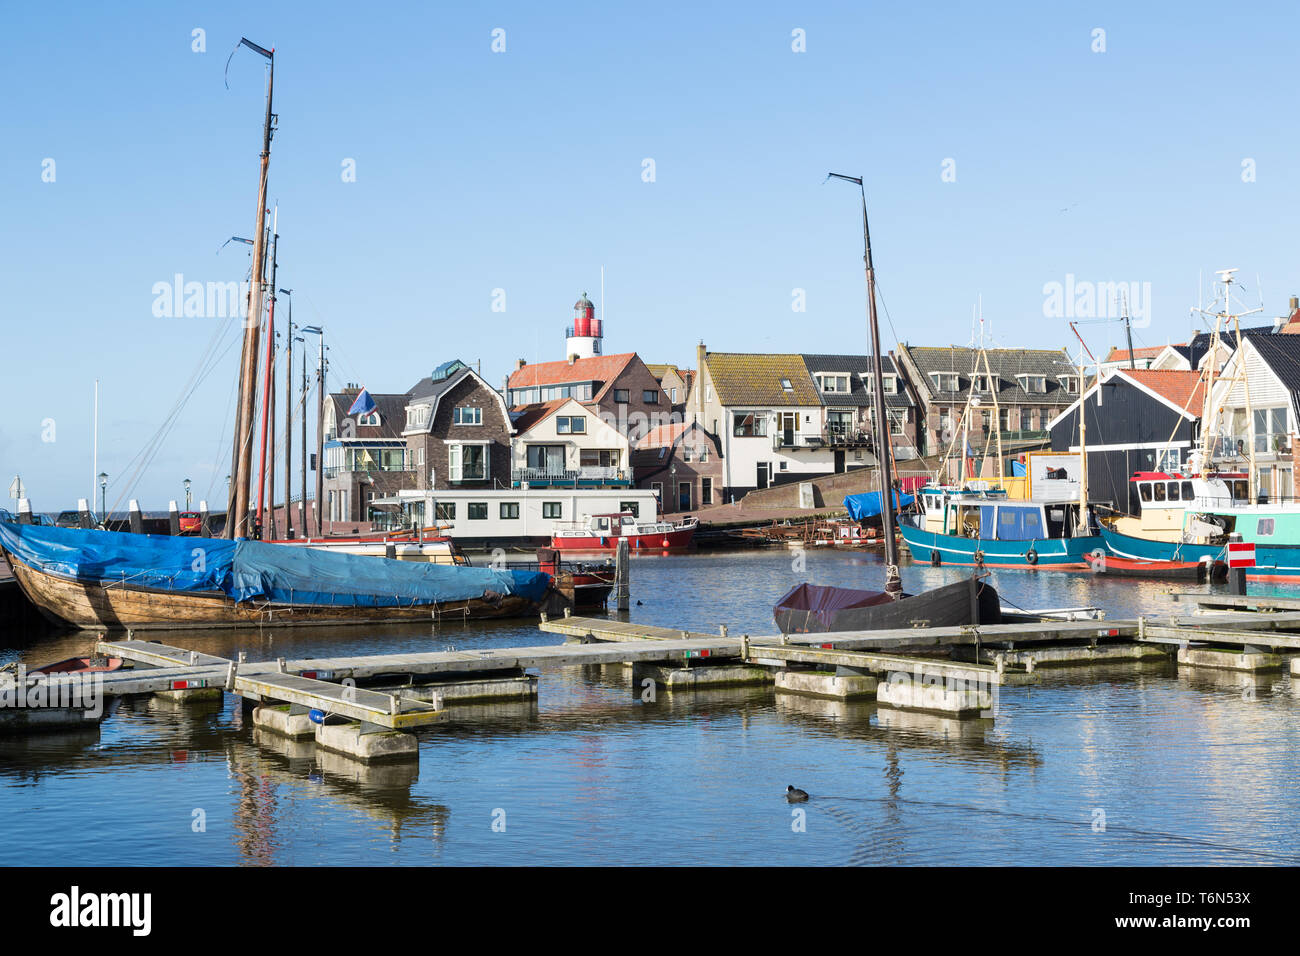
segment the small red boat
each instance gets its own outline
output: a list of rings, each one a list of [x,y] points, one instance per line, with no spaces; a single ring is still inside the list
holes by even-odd
[[[115,671],[122,667],[124,662],[122,658],[102,657],[73,657],[47,665],[31,669],[26,673],[30,675],[45,674],[63,674],[104,672]]]
[[[1135,577],[1180,580],[1203,580],[1207,570],[1205,563],[1156,560],[1140,560],[1108,554],[1094,554],[1086,555],[1091,572],[1102,575],[1120,577]]]
[[[592,515],[585,524],[575,523],[567,526],[557,525],[550,546],[558,550],[581,551],[595,551],[614,550],[620,539],[628,539],[630,550],[664,550],[689,548],[693,542],[693,536],[699,523],[697,518],[686,517],[676,523],[665,521],[640,523],[631,512]]]

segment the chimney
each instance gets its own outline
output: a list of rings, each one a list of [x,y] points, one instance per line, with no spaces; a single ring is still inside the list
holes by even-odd
[[[695,419],[697,423],[703,419],[703,390],[704,386],[703,379],[705,363],[705,357],[708,351],[702,338],[697,345],[696,377],[694,385],[696,393],[695,410]]]
[[[1291,296],[1289,300],[1289,305],[1288,314],[1286,320],[1280,324],[1276,331],[1286,334],[1300,334],[1300,299],[1296,296]]]
[[[515,370],[517,371],[523,368],[526,364],[526,360],[522,358],[518,358],[516,363]]]
[[[575,353],[568,355],[568,363],[571,367],[575,363],[578,357],[579,356]]]

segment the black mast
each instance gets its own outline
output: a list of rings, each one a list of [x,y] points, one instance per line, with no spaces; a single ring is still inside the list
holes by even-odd
[[[860,187],[864,236],[864,259],[873,363],[874,403],[874,431],[880,479],[882,528],[884,539],[886,574],[885,591],[896,599],[902,596],[902,588],[899,574],[892,481],[892,455],[883,386],[882,358],[876,304],[874,269],[871,253],[865,191],[862,178],[830,173],[828,177],[852,182]]]

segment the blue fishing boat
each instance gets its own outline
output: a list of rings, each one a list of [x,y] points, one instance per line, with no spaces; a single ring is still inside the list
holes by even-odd
[[[1102,524],[1101,532],[1109,554],[1145,561],[1179,561],[1205,564],[1212,573],[1227,565],[1227,542],[1207,544],[1157,540],[1126,535]],[[1276,525],[1276,515],[1243,522],[1240,513],[1232,514],[1243,542],[1255,544],[1255,567],[1247,570],[1246,576],[1249,580],[1300,583],[1300,545],[1269,542],[1261,539],[1257,529],[1261,520],[1268,529],[1270,520]]]
[[[1080,504],[1069,501],[1010,500],[1001,490],[978,491],[939,487],[921,489],[922,512],[900,519],[900,530],[914,561],[931,564],[1026,569],[1088,570],[1090,553],[1104,553],[1104,542],[1091,532],[1088,512],[1080,514]]]

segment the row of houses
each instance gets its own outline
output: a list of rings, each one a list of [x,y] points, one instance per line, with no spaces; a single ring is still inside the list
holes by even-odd
[[[370,392],[372,411],[349,414],[362,388],[354,384],[329,396],[324,409],[324,510],[330,522],[384,522],[402,501],[464,498],[465,492],[609,491],[609,500],[640,510],[642,502],[663,513],[687,512],[738,500],[750,491],[840,473],[875,464],[873,362],[868,355],[718,352],[698,344],[695,369],[646,362],[635,352],[604,354],[602,325],[585,294],[565,330],[565,358],[532,364],[520,360],[497,388],[462,360],[447,361],[403,392]],[[884,397],[893,454],[898,460],[947,455],[980,457],[999,449],[1005,460],[1034,449],[1077,450],[1079,409],[1087,408],[1092,492],[1127,511],[1127,479],[1136,470],[1181,467],[1199,439],[1203,399],[1198,384],[1211,364],[1222,380],[1223,436],[1255,447],[1260,489],[1271,495],[1294,495],[1296,469],[1291,457],[1300,383],[1300,310],[1293,304],[1290,320],[1224,337],[1216,352],[1207,334],[1137,356],[1113,349],[1094,375],[1084,375],[1063,351],[919,346],[903,342],[882,361]],[[1236,363],[1245,363],[1254,422],[1245,421],[1244,387],[1227,385]],[[537,506],[547,518],[582,518],[549,498]],[[486,499],[464,505],[506,516],[512,502],[502,499],[499,510]]]

